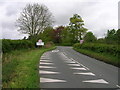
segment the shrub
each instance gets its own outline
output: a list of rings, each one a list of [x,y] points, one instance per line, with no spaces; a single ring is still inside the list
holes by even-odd
[[[2,42],[2,49],[3,53],[9,52],[13,50],[17,50],[24,49],[33,48],[34,46],[34,45],[31,41],[27,40],[15,40],[3,39]]]
[[[55,45],[54,44],[51,40],[49,43],[48,41],[45,45],[45,48],[49,48]]]
[[[94,51],[100,53],[107,53],[112,55],[117,56],[120,54],[120,45],[111,45],[105,44],[91,43],[87,43],[81,44],[77,43],[73,45],[73,47],[78,49],[81,48],[79,49],[84,49]]]

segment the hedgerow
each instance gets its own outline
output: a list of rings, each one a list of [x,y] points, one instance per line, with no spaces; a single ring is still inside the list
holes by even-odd
[[[2,49],[3,53],[9,52],[13,50],[18,50],[23,49],[34,48],[34,43],[30,42],[32,41],[26,40],[15,40],[3,39],[2,42]]]
[[[90,50],[96,52],[101,53],[105,53],[110,54],[116,56],[120,55],[120,45],[111,45],[105,44],[91,43],[87,43],[81,44],[77,43],[73,45],[73,47],[79,49],[79,48],[82,49]]]

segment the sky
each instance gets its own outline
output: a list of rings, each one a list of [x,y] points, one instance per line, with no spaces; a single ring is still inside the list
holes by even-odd
[[[85,26],[88,30],[93,32],[95,36],[99,38],[104,37],[107,31],[107,30],[114,29],[118,30],[118,4],[119,0],[0,0],[0,38],[9,39],[22,39],[22,38],[27,35],[19,33],[17,30],[18,27],[15,26],[16,21],[20,16],[20,14],[25,6],[29,3],[36,3],[43,4],[47,6],[54,17],[55,22],[54,23],[53,25],[54,27],[62,25],[64,26],[69,24],[69,18],[73,16],[73,14],[79,14],[82,18],[84,21]]]

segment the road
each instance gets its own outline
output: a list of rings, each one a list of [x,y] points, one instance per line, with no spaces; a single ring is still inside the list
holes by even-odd
[[[40,88],[120,88],[120,87],[118,84],[118,68],[109,64],[107,64],[98,60],[95,59],[79,53],[73,50],[72,47],[68,47],[58,46],[56,50],[49,51],[45,53],[41,56],[39,67],[40,79]]]

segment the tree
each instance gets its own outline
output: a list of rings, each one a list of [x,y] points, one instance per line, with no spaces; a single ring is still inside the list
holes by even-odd
[[[116,32],[116,36],[117,44],[120,44],[120,30],[119,28]]]
[[[24,34],[28,34],[30,38],[32,38],[37,35],[38,35],[42,32],[43,32],[46,27],[50,26],[53,22],[52,18],[52,14],[45,5],[34,4],[32,5],[33,4],[29,4],[23,9],[23,13],[22,11],[21,15],[17,20],[17,26],[20,28],[17,30]]]
[[[43,40],[43,42],[46,42],[44,43],[48,42],[53,41],[53,29],[54,31],[53,27],[49,27],[45,28],[45,30],[43,31],[44,32],[39,34],[39,38]]]
[[[69,26],[68,26],[64,27],[64,29],[62,31],[61,35],[62,39],[61,38],[62,42],[62,45],[72,45],[73,43],[73,38],[70,36],[73,34],[70,33]]]
[[[73,43],[79,41],[77,40],[81,40],[83,35],[84,35],[87,30],[87,29],[83,27],[84,23],[82,22],[84,22],[81,17],[77,14],[74,14],[73,17],[70,18],[70,25],[69,23],[70,27],[69,29],[70,29],[71,36],[73,39]]]
[[[53,39],[55,43],[61,43],[62,35],[61,36],[62,32],[62,30],[65,28],[62,26],[58,26],[55,30],[54,28],[53,35]]]
[[[87,42],[95,42],[97,39],[92,32],[87,32],[85,36],[84,37],[84,41]]]
[[[115,43],[116,41],[116,30],[114,29],[110,30],[108,30],[107,33],[106,38],[105,36],[106,43],[111,44]]]

